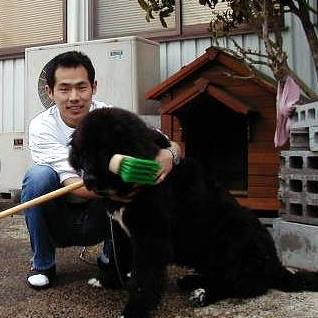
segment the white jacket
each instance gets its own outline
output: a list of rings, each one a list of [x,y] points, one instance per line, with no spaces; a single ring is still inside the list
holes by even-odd
[[[32,119],[29,126],[29,148],[31,152],[31,158],[35,164],[43,165],[47,165],[51,167],[59,174],[61,183],[71,177],[79,177],[75,170],[71,167],[68,161],[69,153],[69,144],[71,136],[75,129],[70,127],[65,124],[61,117],[58,107],[55,105],[42,112]],[[112,106],[101,102],[93,101],[90,110],[91,111],[95,109],[106,107],[110,107]]]

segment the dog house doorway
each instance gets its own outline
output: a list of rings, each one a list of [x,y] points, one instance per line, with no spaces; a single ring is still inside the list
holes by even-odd
[[[234,192],[246,192],[248,188],[248,146],[249,132],[248,117],[240,113],[234,111],[222,103],[206,94],[202,94],[180,109],[177,116],[181,122],[183,140],[185,144],[185,152],[186,156],[195,158],[200,161],[208,176],[214,178],[228,189]]]

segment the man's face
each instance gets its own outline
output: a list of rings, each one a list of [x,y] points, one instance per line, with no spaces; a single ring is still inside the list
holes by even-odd
[[[57,68],[55,74],[55,83],[53,91],[47,86],[46,89],[49,96],[56,104],[60,111],[61,116],[64,122],[69,126],[75,128],[89,111],[92,101],[92,97],[96,91],[96,81],[93,86],[92,86],[88,78],[87,70],[82,66],[75,67],[70,68],[62,67]]]

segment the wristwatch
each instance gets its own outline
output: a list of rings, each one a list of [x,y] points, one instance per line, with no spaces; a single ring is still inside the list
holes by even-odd
[[[171,152],[173,160],[173,163],[176,165],[178,165],[180,161],[180,158],[176,150],[172,145],[171,147],[167,148],[166,149]]]

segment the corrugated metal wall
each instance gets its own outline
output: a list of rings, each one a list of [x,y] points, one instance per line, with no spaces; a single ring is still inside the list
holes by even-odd
[[[12,60],[0,61],[0,133],[7,132],[21,132],[24,128],[24,59],[16,59]],[[287,28],[284,37],[286,47],[289,54],[289,60],[290,64],[309,86],[318,90],[317,80],[307,42],[298,20],[288,15],[285,21]],[[161,79],[163,80],[175,73],[183,66],[190,62],[203,53],[205,49],[212,45],[211,38],[191,40],[174,41],[161,44]],[[73,12],[69,19],[76,19],[77,23],[81,23],[73,37],[80,41],[85,41],[88,37],[88,29],[89,19],[75,18]],[[236,40],[245,47],[252,47],[264,51],[264,46],[255,35],[236,36]],[[81,18],[91,9],[87,5],[86,1],[80,0],[78,11]],[[220,46],[234,48],[230,41],[224,39],[220,41]],[[260,66],[261,70],[271,74],[266,68]]]
[[[0,133],[13,132],[24,132],[24,59],[15,59],[13,60],[6,60],[0,61]]]
[[[298,19],[288,14],[285,19],[286,32],[284,32],[284,44],[289,57],[289,64],[304,81],[312,88],[318,90],[317,80],[308,44],[302,27]],[[183,66],[192,61],[203,53],[205,49],[212,45],[217,45],[208,38],[200,39],[178,41],[163,43],[161,46],[160,56],[161,62],[161,80],[164,80],[173,74]],[[265,52],[264,44],[259,39],[256,35],[240,35],[233,38],[244,48],[252,48],[263,53]],[[233,49],[234,47],[233,43],[227,39],[219,39],[219,46]],[[257,68],[266,73],[272,76],[270,70],[265,66],[258,66]]]

